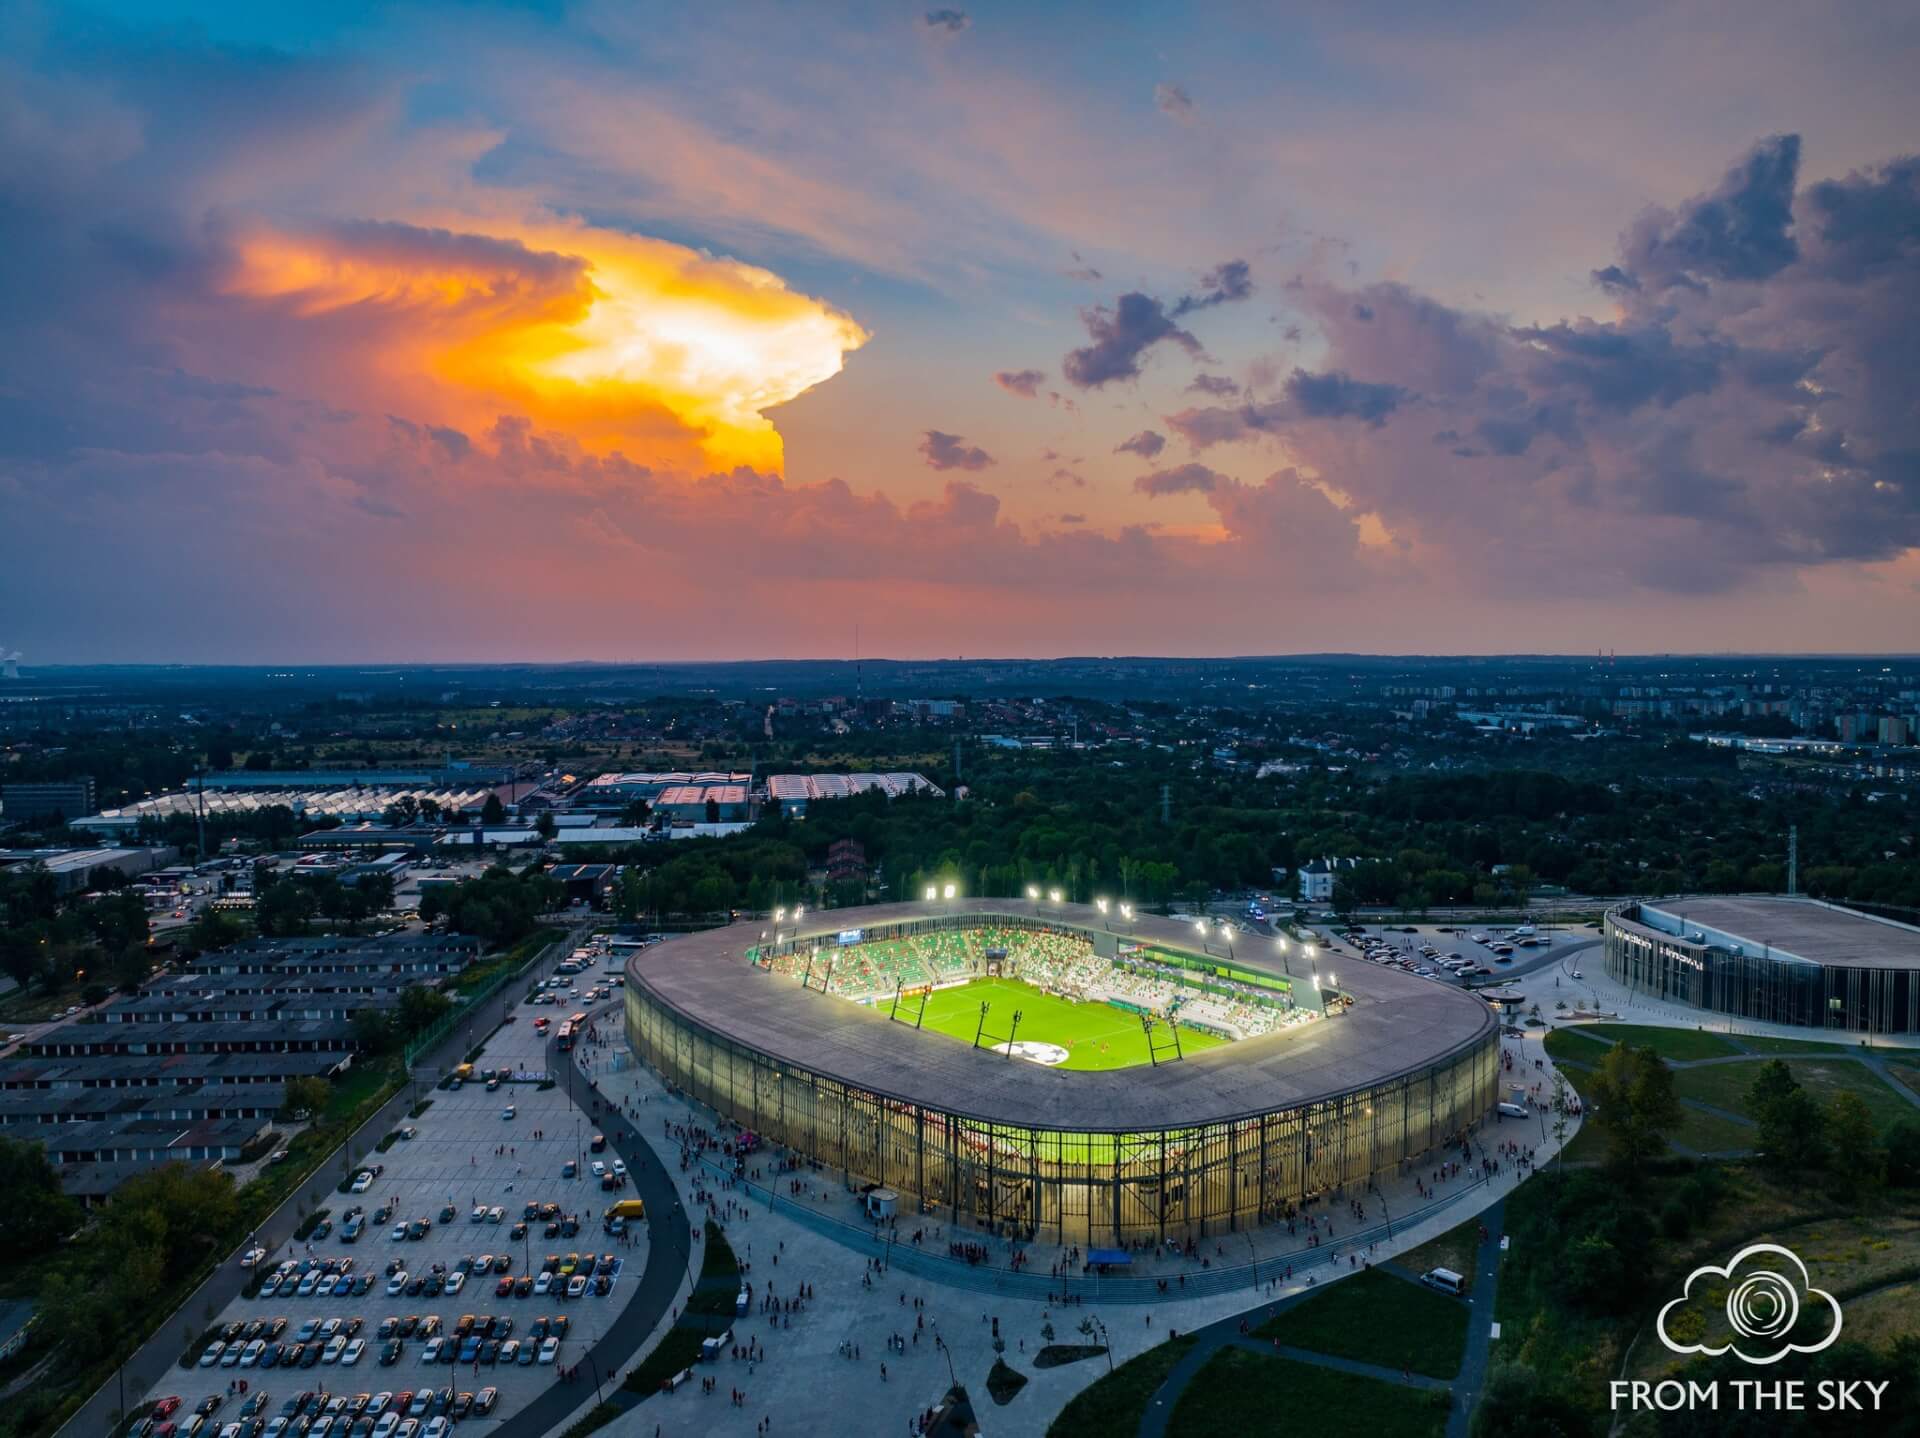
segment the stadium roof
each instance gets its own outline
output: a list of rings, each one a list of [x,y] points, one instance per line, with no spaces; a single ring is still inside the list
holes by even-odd
[[[627,961],[627,975],[671,1009],[775,1058],[896,1099],[985,1121],[1085,1131],[1171,1128],[1268,1112],[1374,1085],[1448,1057],[1494,1034],[1498,1022],[1491,1008],[1467,993],[1355,959],[1343,965],[1341,989],[1356,1002],[1328,1019],[1229,1044],[1160,1066],[1098,1071],[1056,1070],[976,1050],[945,1035],[914,1031],[863,1005],[819,992],[746,963],[745,950],[758,939],[758,926],[742,923],[681,937],[639,952]],[[948,913],[945,905],[896,904],[821,912],[800,934],[802,939]],[[983,916],[1017,914],[1093,933],[1106,922],[1092,907],[991,899],[958,901],[955,912]],[[1167,919],[1141,917],[1131,926],[1133,939],[1192,954],[1191,928]],[[1239,967],[1278,973],[1280,968],[1242,943],[1233,962]]]
[[[1715,938],[1736,940],[1743,949],[1780,958],[1795,958],[1831,967],[1895,969],[1920,969],[1920,928],[1811,900],[1774,897],[1693,897],[1641,904],[1642,918],[1650,912],[1675,919],[1687,933],[1710,932]]]

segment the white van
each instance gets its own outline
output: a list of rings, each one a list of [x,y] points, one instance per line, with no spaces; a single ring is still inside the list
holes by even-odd
[[[1525,1119],[1531,1116],[1528,1110],[1520,1104],[1503,1101],[1497,1105],[1498,1112],[1505,1117],[1519,1119]]]
[[[1421,1281],[1427,1285],[1455,1296],[1464,1296],[1467,1290],[1467,1281],[1465,1277],[1452,1270],[1444,1268],[1435,1268],[1421,1275]]]

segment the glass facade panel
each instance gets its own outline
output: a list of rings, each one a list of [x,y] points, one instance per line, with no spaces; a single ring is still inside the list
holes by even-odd
[[[1277,1220],[1302,1199],[1398,1170],[1482,1119],[1496,1099],[1499,1069],[1497,1029],[1424,1068],[1354,1092],[1276,1110],[1160,1131],[1070,1130],[987,1123],[925,1104],[868,1092],[753,1051],[689,1019],[656,999],[632,969],[625,993],[627,1034],[634,1052],[675,1088],[767,1141],[838,1171],[849,1185],[884,1184],[951,1222],[1049,1242],[1109,1245],[1200,1238]]]

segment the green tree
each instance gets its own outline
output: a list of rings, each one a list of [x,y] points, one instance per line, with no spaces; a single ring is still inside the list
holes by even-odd
[[[352,1023],[354,1041],[357,1048],[366,1053],[377,1055],[386,1054],[392,1047],[395,1040],[394,1024],[382,1010],[375,1008],[364,1008],[355,1012]]]
[[[1609,1162],[1632,1180],[1638,1181],[1649,1163],[1667,1152],[1669,1133],[1679,1125],[1683,1112],[1673,1088],[1672,1074],[1653,1048],[1616,1044],[1605,1056],[1593,1087],[1594,1120],[1607,1141]]]
[[[208,907],[199,914],[189,928],[187,942],[194,948],[202,952],[213,952],[228,947],[244,936],[244,927],[229,915]]]
[[[283,1107],[288,1113],[303,1112],[318,1115],[326,1109],[332,1097],[332,1088],[326,1079],[316,1076],[300,1076],[288,1080],[285,1085]]]
[[[497,793],[489,793],[481,809],[481,821],[484,825],[495,826],[503,823],[506,817],[505,809]]]
[[[4,1218],[0,1218],[0,1258],[21,1259],[53,1249],[78,1227],[81,1215],[78,1206],[61,1192],[59,1177],[41,1144],[0,1137],[0,1192],[5,1194]]]
[[[1920,1187],[1920,1120],[1904,1118],[1895,1122],[1888,1130],[1885,1138],[1886,1176],[1889,1183],[1900,1188]]]
[[[1832,1098],[1827,1119],[1827,1131],[1833,1152],[1835,1184],[1850,1197],[1878,1188],[1886,1176],[1886,1156],[1879,1144],[1879,1136],[1871,1112],[1860,1094],[1843,1089]]]
[[[535,828],[544,841],[551,841],[557,833],[557,824],[552,812],[543,810],[537,816],[535,822]]]
[[[402,991],[398,1010],[400,1030],[410,1037],[423,1031],[441,1018],[452,1006],[451,1001],[444,993],[428,985],[415,985]]]
[[[1822,1109],[1817,1100],[1800,1086],[1786,1062],[1776,1059],[1762,1065],[1747,1093],[1747,1108],[1757,1121],[1759,1147],[1770,1165],[1790,1173],[1818,1167],[1826,1158],[1827,1140]]]
[[[1520,1362],[1496,1363],[1492,1368],[1479,1403],[1475,1407],[1470,1430],[1471,1438],[1589,1438],[1593,1424],[1580,1406],[1552,1387],[1536,1370]]]

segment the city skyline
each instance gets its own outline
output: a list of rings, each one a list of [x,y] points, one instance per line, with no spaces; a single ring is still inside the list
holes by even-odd
[[[1685,6],[1554,17],[1303,8],[1283,27],[1242,6],[1201,13],[856,6],[804,17],[774,8],[644,17],[624,7],[106,5],[23,8],[0,21],[0,254],[0,647],[34,664],[144,661],[353,663],[824,657],[869,656],[1903,652],[1920,632],[1920,134],[1908,76],[1920,19],[1891,5],[1817,17],[1788,6]]]

